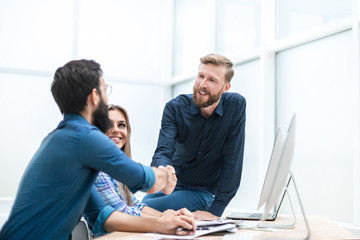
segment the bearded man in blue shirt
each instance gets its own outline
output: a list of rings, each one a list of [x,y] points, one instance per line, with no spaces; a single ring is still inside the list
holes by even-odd
[[[239,186],[242,172],[245,132],[245,122],[246,116],[245,112],[246,104],[244,97],[236,93],[227,93],[231,86],[230,82],[234,74],[233,63],[226,57],[216,54],[210,54],[200,59],[200,64],[193,88],[193,94],[180,95],[166,104],[163,114],[157,147],[151,165],[160,166],[172,165],[175,169],[178,180],[177,185],[173,193],[167,196],[162,193],[146,195],[143,201],[149,206],[160,211],[170,208],[176,210],[184,207],[194,212],[196,219],[216,219],[221,216],[225,208],[236,193]]]
[[[177,178],[171,175],[166,168],[151,168],[135,162],[130,159],[106,136],[100,130],[106,130],[109,122],[107,106],[108,98],[106,92],[111,86],[105,83],[100,65],[94,61],[84,60],[72,61],[57,69],[51,88],[52,94],[64,117],[56,129],[51,132],[43,141],[27,167],[21,180],[13,207],[9,217],[0,232],[0,239],[70,239],[72,231],[81,217],[89,198],[91,188],[99,171],[105,172],[115,179],[125,184],[133,191],[140,190],[153,193],[161,190],[166,193],[171,193],[173,189],[172,183]]]

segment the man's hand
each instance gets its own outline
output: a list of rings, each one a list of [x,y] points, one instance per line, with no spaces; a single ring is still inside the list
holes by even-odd
[[[156,177],[155,183],[151,189],[146,192],[148,193],[156,193],[160,191],[161,191],[165,194],[169,194],[172,193],[175,188],[177,182],[177,178],[175,174],[175,170],[172,166],[168,165],[166,167],[162,166],[157,167],[159,168],[153,167],[152,168],[155,174],[155,179]]]
[[[175,187],[177,183],[177,178],[175,173],[175,169],[171,166],[169,165],[165,166],[167,167],[159,166],[159,168],[165,168],[168,172],[168,182],[165,188],[163,189],[162,190],[163,193],[167,195],[172,193],[175,188]]]
[[[195,220],[201,221],[204,220],[215,220],[219,219],[219,217],[215,215],[212,214],[212,213],[205,211],[197,211],[193,212],[193,213],[195,217]]]
[[[167,186],[169,179],[169,174],[167,170],[164,167],[160,168],[152,167],[153,170],[155,175],[155,182],[152,188],[147,191],[147,193],[153,194],[151,193],[156,193],[162,190]]]

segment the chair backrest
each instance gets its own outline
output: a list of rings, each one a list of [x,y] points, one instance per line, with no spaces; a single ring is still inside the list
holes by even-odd
[[[93,239],[91,237],[90,231],[88,225],[86,221],[82,216],[81,218],[79,221],[79,222],[73,231],[71,235],[73,237],[70,239],[75,240],[89,240]]]

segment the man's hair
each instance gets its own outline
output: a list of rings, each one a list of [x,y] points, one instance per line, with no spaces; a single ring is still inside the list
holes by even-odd
[[[57,69],[54,75],[54,79],[51,85],[51,91],[55,101],[59,107],[62,114],[71,113],[78,113],[82,111],[85,107],[87,103],[87,98],[94,88],[98,90],[101,97],[100,84],[100,78],[102,75],[102,71],[99,64],[92,60],[83,60],[77,60],[71,61],[64,65],[64,66]]]
[[[227,71],[225,74],[225,80],[229,83],[234,75],[233,64],[229,59],[224,56],[217,54],[209,54],[201,58],[200,59],[200,65],[203,64],[213,64],[219,66],[224,66],[226,67]]]

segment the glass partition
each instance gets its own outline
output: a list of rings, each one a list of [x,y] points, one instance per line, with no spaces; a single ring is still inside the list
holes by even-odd
[[[234,61],[239,58],[252,54],[256,51],[260,43],[260,0],[224,0],[219,2],[217,32],[216,36],[217,40],[217,52],[226,56]]]
[[[343,196],[352,196],[352,178],[355,141],[353,132],[355,124],[360,124],[354,122],[356,110],[356,90],[357,84],[352,75],[352,65],[351,30],[309,44],[279,53],[277,57],[277,123],[287,130],[293,113],[297,114],[296,144],[292,168],[297,180],[307,212],[331,216],[335,219],[343,219],[347,216],[346,221],[351,221],[352,211],[352,198]],[[334,201],[342,208],[334,207]]]
[[[181,75],[192,74],[197,70],[199,63],[199,59],[205,55],[214,51],[214,46],[215,42],[214,35],[214,29],[216,21],[215,18],[215,13],[213,1],[203,0],[177,0],[175,6],[175,19],[174,50],[174,54],[173,75]]]
[[[44,137],[55,128],[62,119],[62,115],[51,94],[50,87],[52,80],[51,76],[47,77],[28,76],[11,74],[0,74],[0,84],[4,89],[0,95],[0,105],[1,119],[0,130],[1,134],[0,143],[0,178],[1,186],[0,197],[4,197],[15,196],[20,179],[26,167],[35,153]]]
[[[308,30],[312,29],[323,24],[334,22],[344,17],[351,16],[352,12],[352,0],[282,0],[278,0],[278,38],[282,38]]]
[[[0,67],[5,68],[27,69],[28,70],[54,71],[55,69],[71,59],[73,52],[73,17],[74,13],[72,0],[53,0],[55,1],[39,0],[30,1],[24,0],[18,0],[16,1],[1,1],[0,6]]]
[[[111,0],[104,1],[90,0],[81,1],[80,8],[79,33],[78,52],[79,58],[94,59],[98,61],[109,76],[119,76],[130,80],[135,79],[149,79],[154,81],[159,79],[161,68],[161,53],[163,40],[167,29],[162,29],[163,14],[164,8],[162,0],[154,0],[150,1],[142,0],[123,1]]]

